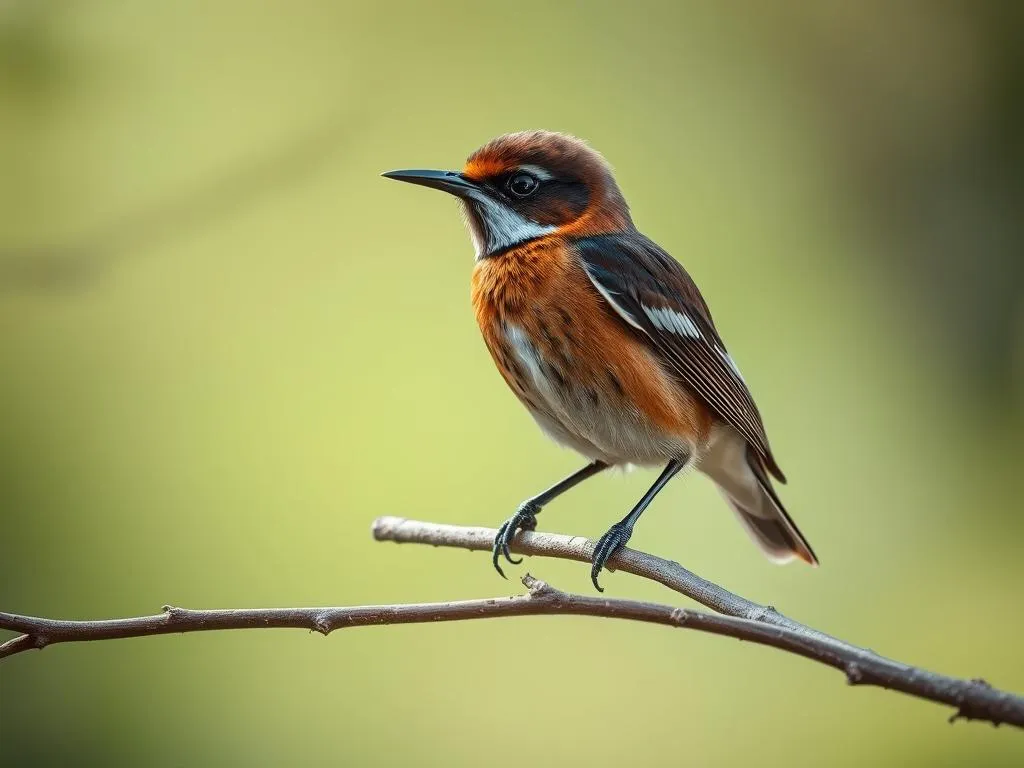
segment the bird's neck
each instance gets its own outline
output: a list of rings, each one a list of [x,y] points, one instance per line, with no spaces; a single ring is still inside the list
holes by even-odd
[[[557,284],[558,277],[570,268],[570,258],[564,241],[556,235],[534,239],[506,250],[496,255],[477,261],[473,271],[471,296],[478,318],[482,322],[486,317],[513,318],[528,311]]]

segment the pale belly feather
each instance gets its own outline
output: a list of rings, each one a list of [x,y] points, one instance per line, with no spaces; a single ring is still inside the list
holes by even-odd
[[[600,381],[600,377],[592,375],[580,380],[568,373],[556,373],[558,362],[545,359],[542,351],[530,341],[523,329],[513,323],[505,326],[505,337],[522,373],[516,380],[526,397],[521,399],[543,431],[556,442],[571,448],[589,458],[612,464],[660,465],[673,458],[693,456],[699,447],[693,440],[657,425],[624,394],[611,387],[588,382]],[[608,373],[614,373],[614,366],[609,363]]]

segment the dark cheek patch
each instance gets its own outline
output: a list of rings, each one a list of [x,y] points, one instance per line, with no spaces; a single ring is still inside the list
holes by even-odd
[[[525,217],[541,224],[557,226],[567,224],[579,218],[587,207],[589,196],[583,184],[553,181],[544,183],[541,189],[534,196],[523,201],[519,205],[520,211]]]

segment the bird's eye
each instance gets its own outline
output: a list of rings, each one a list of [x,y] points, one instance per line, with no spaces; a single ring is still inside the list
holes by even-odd
[[[527,173],[517,173],[510,178],[507,183],[507,189],[515,196],[521,198],[527,197],[534,193],[539,186],[538,180],[533,176]]]

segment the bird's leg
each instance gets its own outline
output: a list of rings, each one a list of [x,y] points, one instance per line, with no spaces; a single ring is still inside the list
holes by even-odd
[[[598,582],[598,576],[609,558],[630,539],[634,526],[641,515],[661,489],[686,465],[688,459],[672,459],[655,482],[634,507],[623,519],[611,527],[599,540],[595,548],[592,563],[592,582],[599,592],[604,591]]]
[[[536,529],[536,516],[547,503],[589,478],[606,469],[609,465],[601,461],[596,460],[541,493],[523,502],[518,508],[515,514],[503,523],[497,532],[492,549],[492,562],[499,574],[505,577],[498,560],[502,554],[510,563],[517,564],[522,561],[511,558],[510,543],[519,529],[532,530]]]

